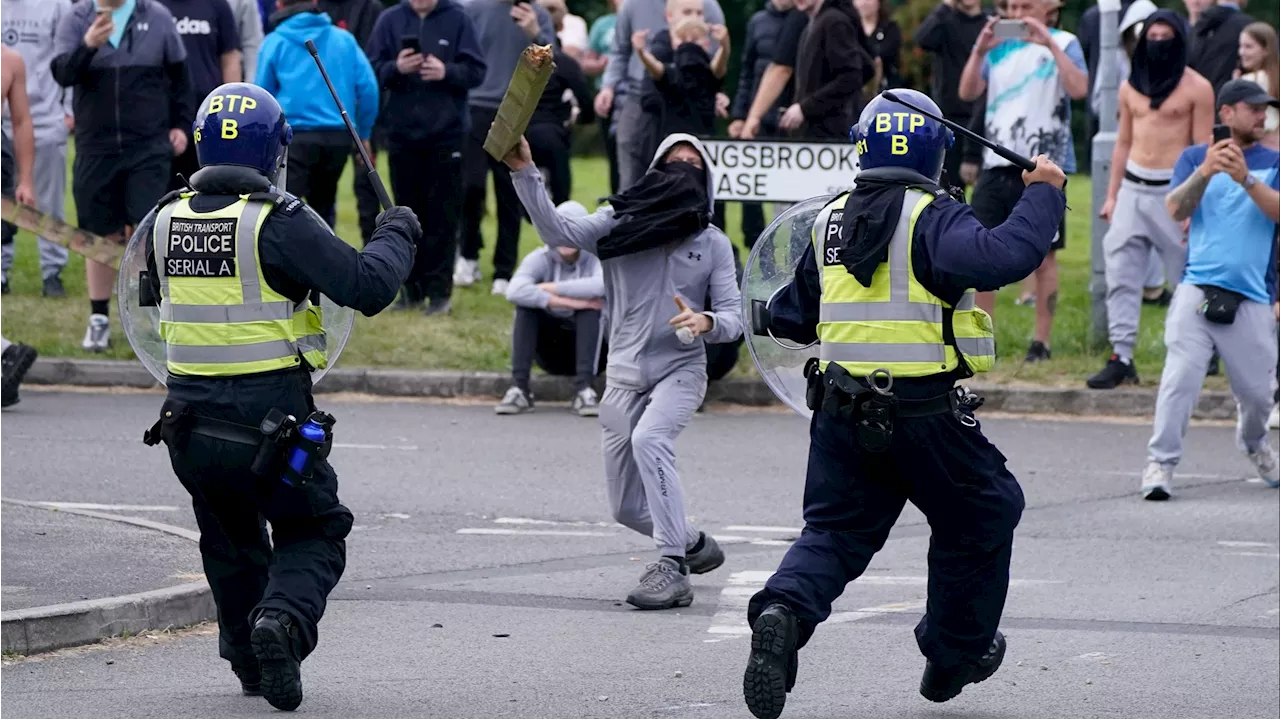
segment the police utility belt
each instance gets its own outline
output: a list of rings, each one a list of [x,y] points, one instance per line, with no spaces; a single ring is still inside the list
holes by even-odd
[[[835,362],[829,362],[825,372],[818,370],[818,358],[810,358],[803,371],[807,380],[806,403],[810,410],[824,412],[846,422],[855,422],[858,444],[866,451],[875,453],[887,451],[891,443],[894,420],[951,414],[965,426],[977,426],[971,413],[985,401],[961,385],[943,394],[923,399],[902,399],[892,393],[893,377],[888,370],[878,368],[861,381]]]
[[[315,461],[327,459],[331,450],[333,435],[328,429],[334,422],[334,417],[323,412],[315,411],[308,419],[326,427],[323,441],[317,442],[302,435],[298,430],[300,424],[296,418],[277,409],[271,409],[257,427],[195,414],[186,403],[169,398],[165,401],[159,418],[153,426],[144,432],[143,442],[150,447],[162,442],[172,449],[184,452],[190,435],[195,434],[227,442],[258,447],[249,469],[254,475],[266,477],[284,473],[286,484],[290,475],[296,475],[305,485],[305,480],[311,477]],[[306,457],[300,462],[290,462],[290,457]]]

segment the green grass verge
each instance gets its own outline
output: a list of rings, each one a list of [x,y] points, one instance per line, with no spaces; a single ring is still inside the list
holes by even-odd
[[[505,370],[508,366],[512,311],[505,299],[489,295],[488,281],[475,287],[455,290],[453,316],[428,318],[412,313],[385,313],[372,318],[359,317],[351,341],[342,357],[341,365],[450,370]],[[1089,235],[1090,181],[1079,175],[1069,182],[1068,247],[1060,254],[1060,302],[1052,341],[1053,361],[1027,366],[1020,362],[1033,333],[1034,309],[1013,304],[1019,289],[1010,287],[1001,293],[995,316],[1000,360],[992,381],[1081,386],[1083,379],[1101,367],[1107,351],[1089,349]],[[24,231],[17,234],[17,258],[10,279],[12,294],[4,297],[0,310],[5,337],[35,346],[45,357],[104,357],[126,359],[134,357],[119,328],[116,303],[112,303],[114,344],[105,355],[92,355],[79,349],[88,313],[84,284],[83,259],[74,253],[63,276],[69,297],[58,300],[41,298],[36,238]],[[1148,384],[1155,384],[1163,363],[1163,309],[1144,306],[1136,353],[1137,366]],[[592,208],[607,191],[607,165],[602,157],[574,158],[574,199]],[[349,168],[341,183],[338,232],[345,240],[360,246]],[[493,192],[483,230],[486,243],[481,263],[489,279],[494,231]],[[541,244],[531,226],[523,224],[519,250],[522,256]],[[740,216],[737,204],[729,204],[729,235],[741,247]],[[745,356],[734,372],[741,376],[755,373]],[[74,207],[68,190],[67,214],[74,223]],[[388,177],[383,156],[383,178]]]

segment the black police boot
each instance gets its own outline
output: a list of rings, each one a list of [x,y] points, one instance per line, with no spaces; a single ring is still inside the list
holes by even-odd
[[[248,666],[233,666],[232,669],[240,681],[243,695],[251,697],[262,696],[261,685],[261,673],[258,665]]]
[[[297,630],[294,619],[285,612],[267,612],[255,622],[251,635],[252,648],[259,661],[261,669],[261,690],[264,697],[274,708],[291,712],[300,705],[303,699],[300,665],[295,648]]]
[[[920,686],[921,695],[933,702],[945,702],[958,696],[966,685],[979,683],[991,677],[1001,665],[1006,649],[1006,642],[1002,634],[998,630],[986,654],[973,663],[946,667],[927,662]]]
[[[743,680],[744,699],[752,714],[759,719],[775,719],[781,714],[785,704],[786,696],[794,686],[798,667],[798,655],[796,647],[799,639],[798,623],[793,613],[786,605],[775,603],[767,606],[753,624],[752,649]]]

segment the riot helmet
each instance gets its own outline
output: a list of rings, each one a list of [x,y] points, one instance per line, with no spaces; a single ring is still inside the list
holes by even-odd
[[[881,95],[877,95],[864,108],[857,123],[850,129],[850,140],[856,144],[861,169],[866,170],[879,167],[900,167],[913,170],[936,182],[940,177],[946,152],[954,142],[954,133],[942,123],[918,113]],[[892,92],[900,98],[941,117],[941,110],[927,95],[911,89],[897,89]]]
[[[276,187],[283,189],[287,148],[292,138],[292,131],[279,104],[273,96],[263,88],[247,83],[228,83],[217,88],[205,98],[198,111],[192,128],[198,159],[201,166],[229,165],[248,167],[261,172]]]

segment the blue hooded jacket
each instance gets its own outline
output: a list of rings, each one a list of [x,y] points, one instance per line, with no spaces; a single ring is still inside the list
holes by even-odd
[[[305,43],[309,39],[314,41],[326,70],[362,139],[369,139],[380,108],[378,85],[372,67],[358,43],[350,33],[334,26],[328,15],[317,11],[312,6],[304,6],[300,11],[285,18],[265,38],[260,48],[255,82],[276,97],[294,131],[321,130],[345,130],[345,124]]]
[[[456,0],[439,0],[435,9],[423,19],[405,2],[388,9],[380,16],[367,43],[368,54],[388,101],[382,122],[390,143],[458,147],[471,130],[468,106],[468,91],[481,85],[486,73],[486,58],[478,37],[475,24]],[[427,82],[416,75],[401,74],[396,67],[396,59],[407,39],[416,40],[422,53],[435,56],[445,65],[444,79]]]

